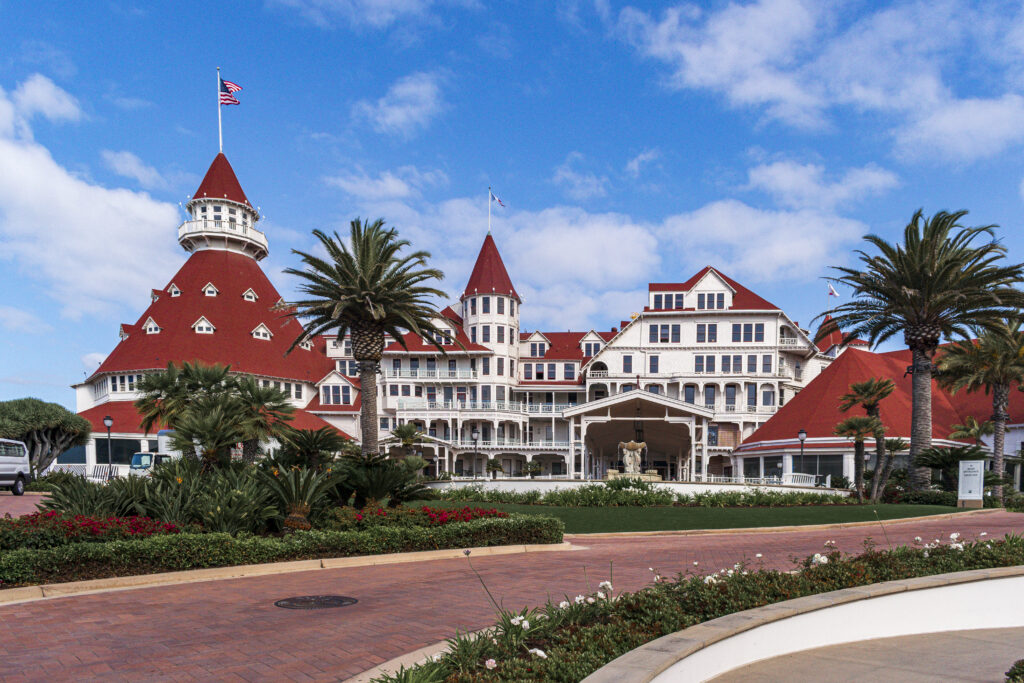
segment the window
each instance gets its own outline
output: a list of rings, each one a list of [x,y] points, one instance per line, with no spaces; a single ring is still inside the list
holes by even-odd
[[[669,343],[669,325],[660,325],[660,330],[659,341],[662,343]]]
[[[728,406],[735,406],[736,402],[736,392],[737,388],[736,385],[726,385],[725,390],[725,404]]]
[[[707,329],[707,339],[708,343],[717,343],[717,324],[708,324]]]
[[[747,373],[753,374],[757,372],[757,355],[747,355]]]
[[[399,394],[399,386],[395,384],[393,384],[389,386],[389,395],[392,396],[398,396]]]
[[[546,350],[544,343],[533,342],[530,345],[531,354],[530,352],[531,357],[544,357]]]
[[[407,397],[411,395],[411,385],[402,385],[401,388],[401,395],[405,397]]]
[[[253,302],[257,300],[257,296],[251,288],[246,290],[243,294],[243,299],[247,301]]]
[[[436,359],[432,357],[428,357],[426,360],[426,369],[431,376],[436,372]]]
[[[212,297],[217,296],[218,292],[217,288],[211,283],[207,283],[207,285],[205,285],[203,290],[205,295]]]
[[[144,329],[147,334],[157,334],[162,330],[155,322],[151,317],[146,321]]]
[[[695,373],[704,373],[704,361],[705,357],[702,355],[696,355],[695,358]]]
[[[680,334],[681,326],[678,324],[673,324],[671,327],[671,343],[680,343]]]
[[[450,374],[453,374],[457,372],[457,361],[454,359],[448,359],[448,369]]]
[[[490,358],[485,357],[481,359],[481,367],[483,375],[490,375]]]
[[[524,375],[524,379],[529,380],[533,380],[532,373],[532,365],[528,363],[523,365]]]
[[[553,381],[557,379],[556,364],[550,362],[547,366],[547,371],[548,379]]]
[[[350,339],[345,339],[343,345],[343,355],[348,356],[352,356],[352,343]]]
[[[505,327],[503,326],[496,326],[497,340],[498,343],[504,343],[504,339]]]
[[[393,366],[393,370],[395,374],[400,373],[402,368],[402,360],[399,358],[395,358],[392,362]]]
[[[691,404],[695,403],[696,386],[692,385],[686,385],[684,388],[684,401]]]
[[[496,297],[496,306],[498,314],[504,314],[504,297]]]
[[[509,375],[514,377],[515,375],[515,361],[514,359],[510,359],[509,364]]]
[[[742,325],[738,324],[732,324],[732,334],[731,338],[732,342],[737,343],[741,342],[742,338]]]
[[[699,292],[698,297],[697,310],[701,310],[705,309],[705,294]]]
[[[743,329],[742,342],[753,342],[753,324],[747,323],[743,325]]]
[[[762,392],[762,405],[767,406],[775,406],[775,393],[774,388],[770,387],[765,387]]]
[[[294,383],[294,392],[293,396],[297,399],[303,399],[303,385],[300,383]]]
[[[418,397],[422,397],[423,393],[423,387],[418,385],[414,386],[414,396]]]
[[[257,328],[253,330],[252,335],[254,338],[268,340],[271,338],[271,334],[269,330],[265,325],[261,324]]]
[[[656,309],[661,309],[663,308],[662,304],[663,298],[662,294],[655,294],[653,298],[653,303],[654,301],[653,308]]]
[[[658,325],[652,324],[649,329],[649,343],[658,343]]]
[[[409,363],[410,367],[410,371],[414,373],[418,373],[420,362],[419,358],[410,358]]]
[[[202,317],[192,325],[197,334],[214,334],[215,329],[210,322],[203,317]]]
[[[471,332],[470,339],[471,343],[476,343],[477,339],[476,329],[478,329],[474,326],[470,327]]]
[[[756,342],[764,342],[764,323],[759,323],[755,325],[754,340]]]
[[[772,357],[770,354],[762,355],[762,372],[769,375],[772,371]]]
[[[387,430],[389,425],[389,421],[387,417],[384,417],[380,418],[380,429],[383,430]]]
[[[510,298],[509,301],[509,314],[512,316],[516,315],[515,314],[515,300]]]
[[[485,295],[482,299],[482,305],[481,312],[487,314],[485,313],[490,313],[490,297]]]
[[[651,374],[655,374],[659,372],[659,356],[654,355],[649,357],[649,371]]]
[[[490,325],[482,325],[482,343],[490,343]],[[485,300],[487,299],[485,296]]]
[[[731,363],[731,357],[728,355],[724,355],[722,358],[722,369],[723,373],[730,373],[732,368]]]
[[[180,296],[181,292],[172,282],[168,289],[171,297],[176,297]]]
[[[600,343],[593,342],[589,342],[584,344],[584,356],[591,357],[595,355],[599,352],[601,347]]]
[[[675,299],[674,308],[679,309],[684,308],[684,297],[682,293],[675,294]]]
[[[499,385],[495,387],[495,397],[497,402],[504,403],[505,401],[505,391],[506,391],[504,386]],[[498,429],[501,429],[500,425]]]
[[[704,398],[705,406],[712,408],[715,406],[716,398],[716,387],[713,385],[707,385],[704,389]],[[709,445],[713,445],[710,440],[710,430],[709,433]]]
[[[699,343],[706,343],[706,324],[698,324],[697,326],[696,341]]]
[[[470,299],[470,313],[475,316],[477,310],[476,303],[476,297],[474,297]]]
[[[739,374],[743,372],[742,357],[741,355],[732,355],[732,365],[734,373]]]
[[[622,358],[622,365],[624,373],[632,373],[632,355],[624,355]]]
[[[535,379],[540,380],[545,379],[544,372],[544,364],[537,363],[535,366]]]
[[[708,373],[715,373],[715,356],[710,355],[705,358],[705,368]]]
[[[717,293],[717,304],[716,309],[725,309],[725,297],[724,293]]]
[[[321,402],[325,405],[351,405],[351,387],[344,385],[324,385],[321,389]],[[290,388],[290,384],[286,382],[285,387],[286,391]]]
[[[504,376],[504,358],[499,356],[496,360],[496,374],[500,376]]]
[[[747,394],[747,403],[748,407],[755,407],[757,404],[757,385],[749,382],[746,386]]]
[[[565,363],[563,367],[563,374],[565,380],[575,380],[575,368],[574,364],[570,363]]]

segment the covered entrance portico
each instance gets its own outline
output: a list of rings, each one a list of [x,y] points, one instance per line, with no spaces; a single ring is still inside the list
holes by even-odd
[[[639,438],[649,446],[643,457],[642,470],[655,470],[666,480],[691,481],[699,473],[707,452],[707,425],[713,415],[712,411],[662,394],[633,390],[607,397],[565,410],[563,415],[569,422],[574,445],[574,477],[603,480],[610,468],[622,471],[617,444]]]

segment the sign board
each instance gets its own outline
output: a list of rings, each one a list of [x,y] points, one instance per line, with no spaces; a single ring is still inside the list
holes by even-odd
[[[982,500],[983,498],[985,461],[981,460],[964,460],[959,462],[958,498],[961,500]]]

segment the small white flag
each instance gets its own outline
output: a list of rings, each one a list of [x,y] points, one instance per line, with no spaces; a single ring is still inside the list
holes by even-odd
[[[827,283],[828,289],[828,295],[838,297],[839,295],[838,293],[831,284],[832,283]]]

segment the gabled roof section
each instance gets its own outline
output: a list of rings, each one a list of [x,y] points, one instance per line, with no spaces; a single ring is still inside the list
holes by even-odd
[[[492,235],[488,234],[484,241],[464,292],[462,298],[475,295],[497,294],[510,296],[521,302],[521,298],[515,290],[496,245]]]
[[[709,265],[705,267],[686,281],[682,283],[649,283],[649,291],[654,292],[678,291],[687,292],[691,290],[710,273],[714,273],[728,286],[734,291],[732,309],[745,310],[781,310],[776,306],[769,302],[715,268]]]
[[[441,316],[451,322],[461,327],[463,324],[463,318],[450,306],[446,306],[441,312]]]
[[[251,206],[232,168],[223,152],[217,154],[193,197],[193,201],[205,198],[214,199],[224,199]]]
[[[250,301],[255,301],[259,299],[258,295],[250,286],[242,295],[243,299]]]
[[[253,337],[261,339],[271,339],[273,336],[273,334],[268,326],[264,323],[260,323],[257,327],[253,329],[251,333]]]
[[[819,328],[819,333],[827,330],[827,334],[820,339],[817,343],[818,349],[822,352],[826,352],[834,346],[842,346],[843,335],[839,328],[835,323],[830,315],[826,315]]]

